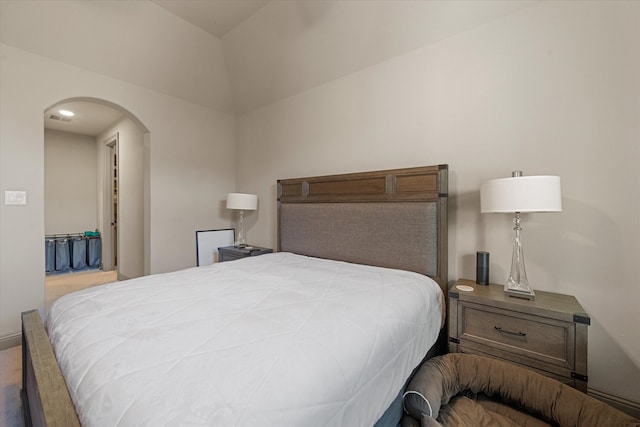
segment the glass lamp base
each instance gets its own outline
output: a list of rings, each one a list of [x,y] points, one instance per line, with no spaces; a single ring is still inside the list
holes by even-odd
[[[516,213],[515,220],[515,232],[510,276],[505,284],[504,289],[505,293],[511,296],[531,300],[535,300],[535,294],[533,290],[530,286],[527,278],[524,259],[524,255],[520,238],[520,232],[521,230],[519,213]]]
[[[507,281],[504,286],[504,291],[508,296],[520,298],[530,300],[535,300],[535,294],[533,290],[528,285],[525,287],[520,284],[514,283],[516,282]]]
[[[243,214],[244,214],[243,210],[240,210],[240,217],[238,231],[238,236],[234,245],[235,247],[242,248],[248,246],[245,239],[244,235],[243,222]]]

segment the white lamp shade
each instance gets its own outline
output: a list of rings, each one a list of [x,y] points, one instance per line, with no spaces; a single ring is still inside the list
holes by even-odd
[[[493,180],[483,183],[480,188],[481,208],[482,213],[547,212],[557,212],[562,211],[561,190],[561,182],[559,176],[521,176]]]
[[[227,197],[227,203],[226,205],[227,209],[246,210],[257,210],[258,196],[253,194],[239,193],[229,193]]]

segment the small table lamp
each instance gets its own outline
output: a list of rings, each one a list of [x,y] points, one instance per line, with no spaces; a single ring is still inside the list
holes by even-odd
[[[228,193],[226,208],[229,209],[240,210],[240,219],[238,236],[234,246],[241,247],[247,246],[244,235],[243,224],[243,216],[245,210],[256,210],[258,201],[257,195],[241,193]]]
[[[505,291],[508,295],[533,300],[536,295],[530,286],[526,274],[523,251],[520,236],[520,213],[527,212],[557,212],[562,211],[560,176],[522,176],[522,171],[514,171],[511,178],[496,179],[483,183],[480,188],[481,208],[482,213],[492,212],[497,213],[515,213],[515,236],[510,275],[505,285]]]

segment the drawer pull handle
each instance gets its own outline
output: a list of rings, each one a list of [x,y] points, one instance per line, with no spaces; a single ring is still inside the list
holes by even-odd
[[[514,335],[522,337],[526,336],[526,333],[522,332],[514,332],[506,330],[504,330],[500,327],[498,326],[494,326],[494,329],[501,333],[505,333],[507,334]]]

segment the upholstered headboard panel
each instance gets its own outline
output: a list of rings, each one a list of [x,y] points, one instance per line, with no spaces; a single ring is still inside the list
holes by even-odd
[[[430,276],[437,275],[437,223],[435,213],[436,207],[435,203],[410,203],[396,204],[375,202],[366,204],[354,203],[329,204],[325,203],[309,204],[285,204],[281,206],[280,215],[285,226],[280,233],[280,247],[287,251],[322,258],[337,258],[344,261],[410,270]]]
[[[446,290],[447,276],[447,165],[425,167],[283,180],[278,180],[278,250],[297,253],[310,256],[413,271],[431,276]]]

